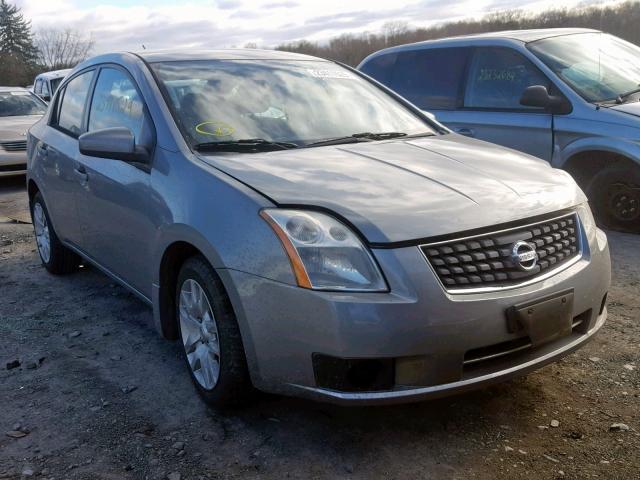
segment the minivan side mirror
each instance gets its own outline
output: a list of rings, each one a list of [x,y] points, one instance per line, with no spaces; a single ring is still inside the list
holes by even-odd
[[[541,85],[533,85],[526,88],[521,97],[520,104],[524,106],[543,108],[553,113],[567,113],[571,111],[571,106],[567,100],[560,96],[554,96],[550,95],[546,87]]]
[[[42,100],[48,103],[51,99],[50,95],[46,93],[41,93],[40,96]]]
[[[124,127],[112,127],[93,131],[82,134],[79,138],[79,150],[84,155],[102,158],[142,163],[148,163],[149,159],[149,153],[146,148],[136,145],[134,133],[128,128]]]

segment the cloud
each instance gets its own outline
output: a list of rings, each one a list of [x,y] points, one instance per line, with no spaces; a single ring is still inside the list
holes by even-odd
[[[140,50],[143,43],[148,49],[185,48],[223,48],[253,42],[261,46],[271,47],[281,43],[304,39],[322,41],[346,32],[378,31],[386,21],[403,20],[415,26],[425,26],[452,20],[480,16],[497,8],[539,8],[574,5],[580,0],[559,0],[554,2],[537,0],[454,0],[447,2],[436,0],[397,0],[382,7],[371,8],[372,0],[324,0],[320,2],[313,0],[190,0],[177,4],[170,0],[157,0],[153,3],[141,0],[47,0],[14,0],[23,10],[26,17],[32,20],[33,28],[72,28],[91,33],[95,41],[95,53],[125,50]]]

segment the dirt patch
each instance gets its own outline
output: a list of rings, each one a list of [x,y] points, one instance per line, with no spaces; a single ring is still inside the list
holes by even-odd
[[[611,290],[608,323],[590,344],[578,352],[527,377],[467,395],[412,405],[378,408],[344,408],[263,394],[256,404],[240,412],[223,415],[206,408],[196,396],[175,344],[160,339],[151,327],[151,311],[136,298],[93,269],[83,268],[77,275],[52,277],[40,266],[30,225],[8,223],[0,224],[0,478],[111,479],[211,479],[242,478],[328,478],[541,479],[574,478],[637,479],[640,456],[640,236],[610,234],[614,265],[614,283]],[[8,193],[0,183],[0,201],[14,195],[14,202],[26,204],[24,191]],[[615,423],[625,426],[609,430]]]

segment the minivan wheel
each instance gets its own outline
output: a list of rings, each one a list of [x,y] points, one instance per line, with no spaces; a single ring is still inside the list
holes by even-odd
[[[640,233],[640,168],[632,168],[612,165],[597,173],[590,184],[587,192],[598,223],[607,228],[634,233]]]
[[[216,273],[203,257],[197,256],[186,260],[179,273],[176,291],[176,315],[184,357],[194,384],[199,394],[209,405],[220,408],[238,406],[244,404],[250,399],[253,389],[249,376],[243,345],[238,325],[229,300]]]
[[[80,264],[80,257],[61,243],[51,223],[47,208],[39,191],[32,200],[31,205],[31,212],[38,252],[42,262],[45,267],[50,273],[57,274],[65,274],[75,272],[78,268]]]

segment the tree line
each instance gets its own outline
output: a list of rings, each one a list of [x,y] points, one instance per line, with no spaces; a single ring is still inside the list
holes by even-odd
[[[390,22],[384,25],[382,31],[377,33],[345,34],[332,38],[326,43],[313,42],[302,40],[278,45],[276,49],[312,55],[335,60],[354,66],[358,65],[366,56],[381,49],[403,44],[460,35],[507,30],[542,28],[575,27],[598,29],[622,38],[640,46],[640,1],[628,1],[620,4],[556,9],[550,9],[536,14],[532,14],[522,10],[511,10],[491,13],[477,20],[466,20],[445,23],[426,28],[412,28],[405,22]]]
[[[93,41],[91,36],[71,29],[41,29],[34,33],[31,27],[31,23],[26,19],[18,7],[9,3],[5,0],[0,0],[0,86],[25,86],[32,83],[35,76],[40,72],[73,67],[79,62],[87,58],[93,47]]]

